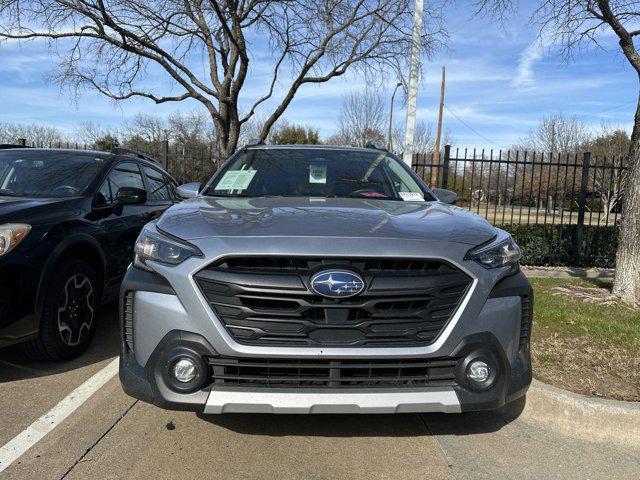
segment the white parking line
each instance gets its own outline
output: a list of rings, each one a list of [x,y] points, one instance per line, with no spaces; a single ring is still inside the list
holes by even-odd
[[[71,414],[112,378],[118,373],[118,357],[78,387],[49,411],[37,420],[6,444],[0,448],[0,472],[3,471]]]

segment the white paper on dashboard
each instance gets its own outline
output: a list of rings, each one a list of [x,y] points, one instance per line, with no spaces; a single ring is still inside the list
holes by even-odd
[[[399,192],[399,196],[405,201],[424,201],[424,198],[422,194],[414,192]]]

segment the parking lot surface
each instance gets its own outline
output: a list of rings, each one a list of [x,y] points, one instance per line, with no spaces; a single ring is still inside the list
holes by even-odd
[[[0,479],[182,479],[186,478],[221,479],[343,479],[552,478],[564,479],[637,478],[640,455],[636,445],[621,449],[568,437],[554,430],[546,430],[513,415],[481,414],[446,415],[442,414],[292,416],[248,415],[199,416],[192,413],[165,411],[133,399],[124,394],[115,375],[59,424],[0,473]],[[12,440],[115,358],[118,346],[116,307],[110,304],[101,311],[100,326],[90,352],[75,361],[59,364],[33,363],[24,358],[17,348],[0,351],[0,448]]]

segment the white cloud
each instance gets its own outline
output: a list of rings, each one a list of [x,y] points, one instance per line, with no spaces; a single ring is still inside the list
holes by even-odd
[[[540,38],[538,38],[521,53],[517,66],[516,75],[512,82],[512,86],[516,88],[528,89],[535,87],[536,82],[534,72],[534,67],[535,63],[542,59],[544,54],[544,45]]]

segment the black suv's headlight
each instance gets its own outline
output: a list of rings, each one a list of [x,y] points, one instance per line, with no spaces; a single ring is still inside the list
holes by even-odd
[[[0,257],[8,253],[12,250],[24,239],[31,229],[31,226],[27,224],[16,224],[10,223],[0,225]]]
[[[500,230],[498,235],[493,241],[488,244],[477,247],[469,251],[466,256],[466,259],[473,260],[488,269],[491,269],[510,266],[517,268],[521,255],[520,249],[508,233]]]
[[[154,271],[146,262],[151,261],[169,265],[177,265],[194,256],[202,256],[202,252],[196,247],[186,242],[181,241],[163,234],[153,227],[148,225],[143,229],[138,238],[135,245],[135,249],[134,266],[149,271]]]

